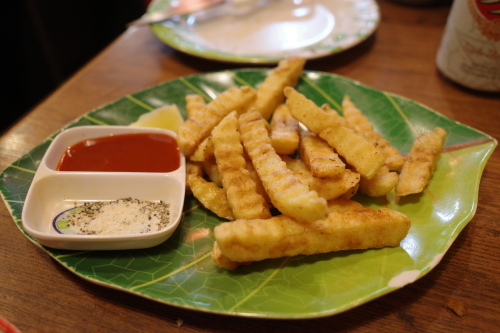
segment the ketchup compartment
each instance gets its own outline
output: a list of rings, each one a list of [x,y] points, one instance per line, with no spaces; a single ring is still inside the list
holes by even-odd
[[[83,171],[118,172],[170,172],[179,168],[180,164],[180,154],[176,139],[166,134],[160,133],[132,133],[130,134],[123,134],[87,139],[79,142],[69,147],[64,153],[57,167],[57,171]]]

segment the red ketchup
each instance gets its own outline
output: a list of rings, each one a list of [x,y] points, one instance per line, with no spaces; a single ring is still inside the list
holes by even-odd
[[[180,153],[176,139],[166,134],[154,133],[135,133],[133,134],[124,134],[88,139],[80,142],[68,148],[62,157],[58,165],[57,170],[62,171],[89,171],[112,172],[170,172],[180,168]]]

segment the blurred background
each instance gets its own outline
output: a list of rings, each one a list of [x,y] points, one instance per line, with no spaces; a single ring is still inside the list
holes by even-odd
[[[151,0],[9,0],[1,2],[3,6],[0,12],[1,63],[2,69],[0,93],[1,103],[0,133],[6,130],[26,113],[40,102],[86,63],[95,56],[124,31],[126,23],[138,18],[144,13]],[[451,0],[390,0],[405,5],[435,5],[452,2]]]
[[[125,24],[141,16],[145,11],[149,0],[84,0],[80,1],[70,0],[15,0],[2,2],[0,30],[1,35],[3,73],[0,87],[2,114],[0,121],[0,133],[4,131],[66,80],[125,30]]]

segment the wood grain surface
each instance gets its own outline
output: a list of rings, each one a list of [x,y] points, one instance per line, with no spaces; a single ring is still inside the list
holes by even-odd
[[[401,289],[341,314],[324,318],[305,320],[268,320],[215,315],[172,307],[120,291],[95,285],[71,273],[34,245],[19,231],[2,201],[0,209],[0,315],[16,325],[23,333],[36,332],[298,332],[500,332],[500,224],[498,220],[500,209],[500,154],[497,148],[485,168],[479,190],[479,202],[475,216],[460,234],[439,265],[423,278]],[[398,94],[422,103],[446,116],[500,139],[500,98],[498,94],[487,94],[464,89],[443,78],[436,69],[435,58],[450,7],[449,1],[440,5],[416,7],[380,0],[382,20],[375,34],[358,46],[339,54],[308,62],[305,68],[343,75],[378,89]],[[28,152],[46,137],[84,113],[134,92],[180,76],[218,70],[236,68],[242,66],[205,60],[185,55],[161,43],[146,26],[128,30],[0,137],[0,170]],[[461,317],[447,307],[450,301],[465,305],[468,313]]]

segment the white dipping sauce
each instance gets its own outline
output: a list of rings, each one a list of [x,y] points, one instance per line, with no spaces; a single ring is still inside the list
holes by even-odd
[[[136,234],[159,231],[165,228],[170,222],[169,204],[162,202],[143,201],[136,199],[126,198],[113,201],[106,201],[86,202],[82,207],[69,211],[65,217],[69,227],[75,234],[90,235]]]

